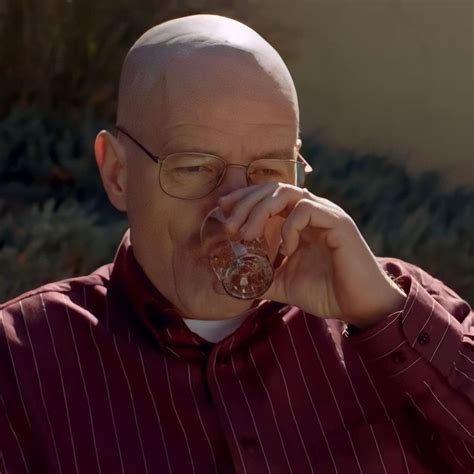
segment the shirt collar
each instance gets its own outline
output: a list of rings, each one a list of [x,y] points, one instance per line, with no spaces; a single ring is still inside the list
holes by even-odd
[[[201,356],[214,345],[191,331],[185,323],[180,313],[159,291],[148,278],[134,256],[128,229],[117,251],[113,264],[110,280],[110,299],[115,311],[121,313],[125,318],[124,325],[141,325],[154,340],[158,344],[167,351],[177,356]],[[249,312],[247,319],[233,335],[231,347],[235,348],[248,337],[256,332],[262,319],[257,317],[271,314],[277,308],[283,306],[273,302],[262,302],[258,301],[255,308]],[[226,339],[218,343],[225,345]]]

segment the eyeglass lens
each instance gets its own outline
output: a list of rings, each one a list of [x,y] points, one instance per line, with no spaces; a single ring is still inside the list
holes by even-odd
[[[164,191],[170,195],[180,198],[189,199],[195,199],[203,197],[213,191],[218,185],[226,168],[226,162],[216,157],[207,155],[187,154],[183,153],[168,156],[161,164],[160,183]],[[295,161],[275,159],[259,159],[252,162],[247,169],[247,178],[248,184],[262,184],[270,182],[278,182],[299,185],[300,175],[304,175],[303,164]]]

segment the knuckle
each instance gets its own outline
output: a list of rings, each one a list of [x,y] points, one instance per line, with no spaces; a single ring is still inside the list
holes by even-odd
[[[346,228],[350,228],[355,226],[355,224],[353,220],[348,214],[343,211],[342,212],[338,211],[333,211],[332,214],[337,223],[342,227]]]
[[[286,192],[286,185],[282,183],[272,183],[272,185],[270,189],[273,189],[272,196],[274,198],[278,197]]]
[[[271,185],[271,189],[274,189],[272,196],[276,197],[280,195],[297,192],[301,194],[303,190],[302,189],[290,184],[282,182],[277,182],[279,183],[270,183]]]
[[[344,224],[349,227],[356,227],[356,224],[352,217],[346,213],[343,212],[341,216],[341,219]]]
[[[310,199],[308,198],[301,198],[297,203],[295,207],[299,209],[304,210],[312,209],[316,207],[316,203]]]

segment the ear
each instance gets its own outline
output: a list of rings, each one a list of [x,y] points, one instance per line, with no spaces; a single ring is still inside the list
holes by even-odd
[[[126,158],[123,148],[115,137],[107,131],[103,130],[97,135],[95,142],[95,154],[96,160],[104,187],[110,201],[114,207],[121,211],[127,211],[126,200],[126,189],[127,177]]]
[[[299,152],[302,146],[302,141],[299,137],[296,142],[296,151]]]

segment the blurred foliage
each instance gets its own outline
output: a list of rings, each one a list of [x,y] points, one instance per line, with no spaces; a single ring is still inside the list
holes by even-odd
[[[0,287],[0,301],[35,287],[42,283],[49,282],[87,273],[105,263],[112,260],[118,243],[126,227],[125,222],[118,221],[105,224],[99,222],[99,216],[85,209],[74,200],[66,201],[59,205],[52,200],[39,204],[34,204],[20,212],[15,213],[9,212],[0,219],[0,266],[1,270]]]
[[[87,111],[64,114],[58,111],[46,113],[36,109],[18,109],[0,122],[0,301],[45,282],[88,272],[111,260],[126,224],[124,216],[118,213],[108,204],[100,183],[93,156],[93,140],[96,132],[108,125]],[[419,265],[427,271],[445,282],[470,302],[474,303],[474,193],[461,190],[448,193],[441,191],[437,174],[427,174],[417,177],[410,176],[403,167],[378,156],[357,156],[351,152],[326,150],[307,138],[303,155],[309,158],[316,171],[306,184],[313,192],[334,201],[352,215],[375,254],[398,257]]]
[[[357,155],[350,151],[331,151],[309,141],[307,148],[313,159],[312,164],[316,171],[308,184],[312,191],[337,203],[354,218],[375,255],[397,257],[418,265],[450,286],[470,302],[474,304],[474,192],[464,188],[449,192],[442,191],[440,175],[434,172],[417,176],[409,175],[405,167],[384,157],[368,155]]]
[[[46,112],[33,108],[28,109],[16,109],[8,116],[0,121],[0,197],[2,205],[10,208],[23,207],[27,204],[44,201],[52,198],[59,202],[69,197],[84,201],[89,201],[88,205],[95,208],[106,206],[107,202],[100,185],[100,180],[93,154],[94,139],[99,130],[107,127],[107,122],[98,120],[90,111],[54,111]]]
[[[125,218],[110,207],[102,189],[93,156],[93,141],[97,131],[114,121],[119,73],[124,56],[131,45],[148,28],[163,21],[188,14],[203,13],[222,14],[242,21],[255,28],[280,51],[286,61],[296,54],[298,32],[288,30],[289,26],[271,23],[263,4],[257,0],[70,0],[4,0],[0,5],[0,158],[0,301],[45,282],[88,272],[111,259],[126,224]],[[350,152],[330,152],[309,141],[305,146],[305,155],[310,157],[316,170],[308,185],[314,192],[335,201],[353,216],[373,249],[378,255],[397,256],[417,264],[446,282],[472,303],[474,299],[474,194],[460,190],[450,193],[441,192],[437,175],[409,176],[403,168],[379,157],[357,156]]]
[[[290,38],[293,33],[281,25],[276,25],[268,19],[263,5],[257,0],[132,0],[4,0],[0,5],[0,85],[2,92],[0,99],[0,118],[9,114],[14,107],[38,106],[47,109],[66,106],[73,109],[87,107],[92,108],[101,116],[113,122],[116,108],[116,96],[121,65],[128,50],[138,37],[149,28],[164,21],[189,14],[206,13],[220,14],[243,21],[250,26],[256,26],[258,31],[277,47],[284,56],[292,55]]]
[[[0,301],[47,282],[86,273],[111,260],[126,226],[126,218],[111,207],[102,189],[93,154],[93,145],[95,136],[99,130],[106,127],[106,123],[97,119],[90,111],[64,113],[59,111],[43,112],[37,109],[16,109],[0,123]]]

